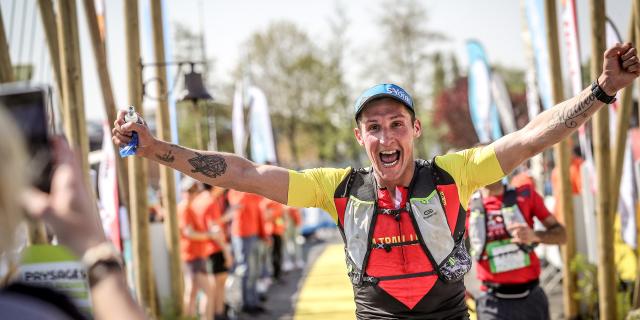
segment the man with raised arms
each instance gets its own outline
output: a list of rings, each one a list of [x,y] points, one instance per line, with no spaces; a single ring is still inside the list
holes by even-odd
[[[190,149],[155,139],[144,124],[125,123],[122,110],[113,130],[115,144],[127,144],[133,131],[138,132],[139,142],[138,155],[171,167],[206,183],[258,194],[287,205],[303,207],[319,207],[329,212],[337,223],[344,240],[348,274],[353,285],[357,319],[466,319],[468,315],[464,299],[463,275],[470,269],[471,260],[464,247],[465,219],[468,200],[477,188],[497,181],[527,159],[567,137],[597,111],[612,100],[617,91],[629,85],[640,73],[636,49],[629,43],[615,45],[604,53],[602,74],[577,96],[563,102],[540,114],[522,129],[506,136],[485,147],[478,147],[436,157],[429,161],[414,159],[414,142],[422,133],[421,121],[416,119],[412,97],[400,87],[392,84],[379,84],[365,91],[356,101],[353,112],[356,120],[355,137],[368,155],[372,167],[361,169],[316,168],[298,172],[274,166],[256,164],[234,154]]]

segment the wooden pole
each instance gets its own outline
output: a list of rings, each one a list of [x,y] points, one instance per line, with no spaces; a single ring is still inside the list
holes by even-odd
[[[52,0],[38,0],[39,8],[48,48],[55,77],[59,95],[62,99],[63,96],[62,81],[60,62],[58,36],[56,23]],[[61,112],[63,112],[64,108],[62,108]]]
[[[165,220],[165,232],[167,236],[167,249],[169,253],[169,259],[171,286],[171,295],[173,304],[173,308],[177,314],[182,314],[183,286],[183,278],[181,270],[181,263],[179,243],[179,232],[176,201],[176,194],[173,170],[166,166],[160,166],[160,181],[163,204],[165,208],[166,215]],[[156,68],[158,80],[160,78],[156,96],[163,97],[158,101],[156,117],[157,125],[157,131],[159,139],[166,141],[172,141],[170,125],[169,110],[167,98],[167,76],[165,67],[161,66]],[[162,7],[162,1],[158,0],[150,0],[151,4],[152,25],[155,61],[159,63],[166,61],[164,46],[164,37]]]
[[[622,90],[620,108],[617,113],[617,126],[615,140],[611,150],[614,152],[611,155],[612,164],[611,171],[612,178],[611,195],[611,212],[617,212],[620,193],[620,188],[627,138],[631,115],[632,107],[633,83]],[[632,3],[633,8],[629,25],[629,41],[633,41],[635,37],[635,10],[636,2]]]
[[[135,283],[138,302],[146,308],[148,314],[155,318],[156,305],[152,269],[150,261],[151,254],[149,240],[149,223],[147,197],[147,179],[146,168],[143,158],[129,157],[129,179],[131,226],[131,232],[135,273]],[[138,1],[129,0],[124,2],[125,31],[127,59],[129,104],[135,106],[138,113],[143,114],[142,101],[142,80],[140,62],[140,41],[139,28]]]
[[[88,152],[89,146],[86,127],[80,51],[77,17],[76,2],[72,0],[60,0],[56,2],[58,7],[57,22],[60,50],[61,70],[63,105],[65,112],[63,112],[63,121],[66,135],[71,146],[74,149],[80,154],[81,168],[87,186],[91,186],[89,175]]]
[[[598,194],[596,207],[598,236],[598,288],[600,319],[605,320],[616,320],[616,270],[614,265],[613,226],[614,217],[611,208],[611,178],[609,164],[611,159],[610,152],[609,112],[608,107],[604,107],[594,115],[593,125],[596,172],[598,188]],[[605,0],[590,0],[591,42],[591,79],[597,79],[601,73],[603,55],[605,50]]]
[[[14,81],[14,77],[12,65],[10,57],[8,44],[4,27],[4,25],[0,8],[0,83],[10,82]]]
[[[640,0],[634,0],[632,8],[633,8],[635,18],[632,22],[634,26],[635,33],[635,37],[630,37],[637,47],[640,40]],[[637,270],[635,283],[634,290],[634,295],[632,303],[634,309],[640,308],[640,254],[638,254],[637,259]],[[637,250],[639,250],[635,252],[640,252],[640,237],[638,237],[637,242]],[[640,80],[636,80],[637,87],[640,92]],[[636,219],[636,228],[638,228],[639,221]],[[630,95],[632,96],[630,89]],[[635,216],[638,217],[638,214]]]
[[[578,313],[578,308],[577,301],[573,298],[576,291],[576,277],[574,272],[568,267],[575,255],[576,250],[575,237],[573,203],[573,198],[569,171],[570,159],[569,141],[566,139],[554,146],[554,153],[559,170],[560,182],[559,188],[561,197],[559,200],[567,236],[567,241],[562,250],[563,258],[564,262],[567,267],[563,268],[563,303],[565,316],[569,319],[573,319],[577,317]],[[547,36],[552,86],[552,96],[554,105],[564,101],[558,33],[556,4],[555,0],[545,0],[545,14],[547,29]]]
[[[101,37],[96,13],[94,0],[85,0],[84,3],[85,14],[87,22],[94,55],[104,103],[105,112],[107,116],[107,120],[110,126],[114,123],[117,117],[116,106],[109,74],[109,70],[107,65],[106,52],[104,42]],[[116,167],[118,187],[120,198],[125,206],[129,203],[128,199],[127,169],[124,159],[116,155]],[[110,144],[114,149],[114,154],[118,154],[119,150],[114,144]],[[40,0],[43,1],[50,1],[48,0]]]
[[[202,131],[202,120],[201,122],[202,117],[200,107],[197,100],[192,100],[191,102],[192,110],[192,114],[191,112],[192,117],[195,121],[196,148],[196,149],[201,150],[205,149],[204,137]]]

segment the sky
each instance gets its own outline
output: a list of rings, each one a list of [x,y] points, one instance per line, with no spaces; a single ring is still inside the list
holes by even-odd
[[[292,21],[308,32],[313,40],[322,43],[331,37],[328,21],[340,6],[345,11],[350,23],[346,35],[350,47],[346,58],[347,80],[352,82],[353,90],[363,90],[367,85],[358,81],[357,67],[359,58],[368,53],[377,38],[379,30],[376,19],[392,2],[381,0],[318,0],[314,1],[286,0],[238,0],[232,1],[210,0],[163,0],[165,4],[165,30],[167,43],[171,43],[176,22],[186,25],[196,31],[204,30],[208,57],[215,61],[213,78],[221,81],[231,81],[230,71],[235,68],[241,55],[241,46],[252,33],[266,29],[271,22],[281,20]],[[524,69],[525,65],[524,46],[521,35],[523,21],[518,0],[432,0],[423,2],[428,14],[427,28],[445,34],[449,40],[434,45],[431,49],[455,54],[463,70],[467,64],[465,42],[470,39],[476,39],[484,46],[490,63]],[[53,78],[39,15],[35,11],[36,0],[0,0],[0,7],[8,36],[12,60],[16,62],[30,61],[36,65],[36,81],[47,81]],[[122,0],[106,0],[108,60],[116,98],[119,105],[126,105],[126,66],[123,62],[125,54]],[[93,57],[83,15],[83,8],[78,0],[81,51],[87,118],[100,119],[104,117]],[[625,38],[632,0],[607,0],[607,14],[617,25]],[[577,0],[580,40],[583,61],[589,54],[589,11],[587,0]],[[148,1],[140,1],[143,61],[152,61],[148,12]],[[166,56],[171,57],[170,49]]]

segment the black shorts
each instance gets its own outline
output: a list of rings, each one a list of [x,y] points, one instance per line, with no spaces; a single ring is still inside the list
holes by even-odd
[[[508,299],[500,298],[492,293],[485,293],[476,300],[477,318],[481,320],[514,319],[546,320],[550,319],[548,298],[541,287],[535,285],[526,297],[514,299]]]
[[[192,274],[201,273],[206,274],[207,272],[207,263],[205,259],[206,258],[197,258],[195,259],[190,261],[186,261],[185,263],[187,268],[191,275]]]
[[[213,274],[217,274],[221,273],[228,272],[228,269],[225,264],[226,260],[224,255],[222,251],[221,251],[214,253],[209,256],[209,262],[211,266],[211,269]]]

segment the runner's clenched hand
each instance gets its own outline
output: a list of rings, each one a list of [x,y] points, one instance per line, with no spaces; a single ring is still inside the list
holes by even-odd
[[[602,74],[598,79],[598,83],[608,95],[613,95],[618,91],[627,86],[637,77],[640,75],[640,66],[636,48],[630,43],[619,44],[619,43],[605,51],[602,70]]]
[[[124,121],[127,110],[119,110],[116,121],[114,123],[114,127],[112,130],[112,141],[118,145],[126,145],[131,139],[133,130],[138,134],[138,146],[137,155],[144,156],[145,152],[149,152],[150,147],[154,144],[156,140],[151,133],[145,120],[138,114],[139,123],[130,122],[128,123]]]
[[[527,224],[519,223],[514,223],[507,228],[511,235],[512,235],[512,239],[511,239],[513,243],[524,244],[528,245],[533,243],[540,242],[539,237],[535,234],[534,230],[530,228]]]

